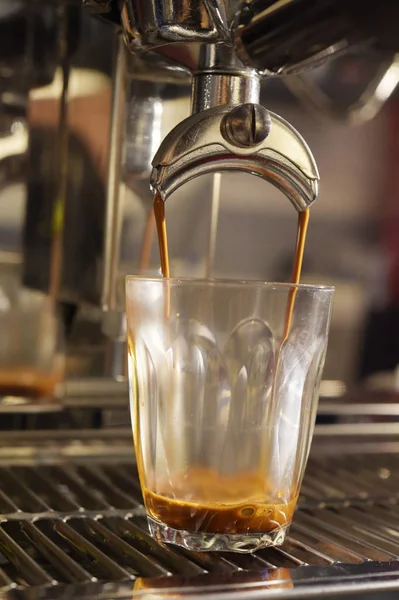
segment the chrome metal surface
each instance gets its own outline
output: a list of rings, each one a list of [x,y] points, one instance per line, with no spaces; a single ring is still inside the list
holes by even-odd
[[[243,62],[268,73],[289,74],[321,63],[351,46],[365,43],[389,53],[399,50],[397,37],[391,23],[396,21],[399,13],[397,3],[387,0],[366,5],[358,0],[347,0],[343,2],[327,0],[312,2],[305,0],[247,0],[237,14],[234,31],[236,51]]]
[[[313,82],[304,76],[300,75],[289,77],[284,80],[286,86],[306,107],[324,117],[343,122],[349,125],[360,125],[374,118],[395,90],[399,82],[399,54],[395,54],[392,58],[382,61],[379,70],[356,103],[344,108],[336,105],[330,97],[325,93]]]
[[[249,0],[245,11],[237,15],[235,38],[235,48],[238,55],[245,64],[256,64],[258,70],[271,74],[288,74],[322,63],[330,57],[346,49],[360,38],[349,24],[344,11],[340,10],[339,3],[321,3],[310,4],[303,0],[295,0],[264,2],[257,0]]]
[[[122,178],[132,190],[139,189],[142,200],[151,203],[152,199],[148,182],[151,171],[151,161],[162,140],[162,99],[161,95],[162,83],[156,82],[145,82],[145,88],[141,80],[137,81],[132,79],[129,87],[133,88],[127,100],[124,147],[123,168]],[[144,88],[140,95],[140,86]],[[143,189],[145,185],[146,195]]]
[[[270,134],[264,142],[250,148],[240,147],[227,142],[221,131],[225,117],[232,108],[228,106],[219,106],[189,117],[175,127],[164,140],[154,158],[151,185],[164,199],[186,182],[203,174],[226,170],[243,171],[260,177],[272,183],[286,195],[298,211],[306,210],[317,197],[318,181],[318,171],[313,157],[307,145],[297,131],[287,121],[270,112],[271,124]]]
[[[124,128],[124,112],[126,96],[126,50],[121,35],[116,48],[116,64],[114,74],[110,140],[107,190],[106,194],[105,235],[104,268],[102,298],[102,309],[111,311],[117,309],[116,294],[116,283],[118,270],[122,221],[121,206],[120,177],[122,150],[122,139]]]
[[[312,84],[299,79],[286,80],[289,89],[302,100],[325,116],[344,119],[351,123],[362,122],[372,117],[391,95],[397,85],[392,57],[399,47],[392,25],[398,19],[398,8],[389,0],[366,6],[358,0],[343,2],[328,0],[311,3],[306,0],[267,1],[263,0],[205,0],[183,3],[178,0],[125,0],[122,10],[122,23],[128,47],[134,52],[140,52],[146,61],[150,58],[153,68],[157,65],[178,77],[182,68],[194,74],[200,72],[245,74],[248,69],[267,76],[294,74],[319,65],[353,47],[363,46],[375,53],[374,45],[382,53],[380,77],[370,82],[369,88],[359,102],[345,110],[335,107],[331,100]]]
[[[148,63],[145,68],[143,62],[135,56],[127,55],[127,90],[123,147],[122,172],[122,180],[127,186],[138,194],[140,199],[146,207],[152,207],[152,195],[149,184],[152,165],[151,161],[165,135],[179,122],[188,116],[190,111],[190,104],[191,82],[187,80],[169,82],[164,72],[157,75]]]
[[[223,42],[231,47],[231,35],[230,30],[234,17],[235,12],[243,0],[202,0],[198,2],[188,3],[172,0],[125,0],[121,13],[122,24],[127,44],[130,49],[135,52],[142,50],[155,50],[165,63],[169,62],[171,68],[182,67],[192,72],[197,71],[201,63],[201,44],[213,44]]]
[[[192,93],[192,113],[194,114],[213,107],[223,105],[238,105],[246,103],[252,103],[256,104],[259,102],[260,88],[260,80],[258,76],[254,75],[246,75],[202,73],[193,76]]]
[[[267,110],[260,105],[247,103],[233,108],[224,118],[222,126],[222,133],[227,141],[239,147],[253,147],[263,142],[269,134],[271,129],[271,118]]]
[[[399,458],[396,454],[366,455],[361,453],[331,457],[314,453],[309,463],[302,489],[302,495],[287,542],[280,548],[263,550],[254,555],[192,553],[170,546],[159,545],[150,538],[145,520],[141,494],[132,453],[123,459],[104,457],[104,450],[90,460],[81,456],[71,460],[46,465],[43,458],[35,463],[0,467],[0,580],[1,598],[24,598],[23,589],[28,593],[27,598],[91,597],[102,598],[146,597],[159,598],[175,596],[218,598],[291,598],[314,598],[323,591],[340,595],[357,589],[359,594],[369,590],[399,589]]]
[[[131,50],[153,50],[176,66],[183,67],[193,72],[201,68],[201,44],[215,45],[224,44],[226,48],[233,46],[239,59],[247,66],[269,74],[291,73],[317,64],[353,45],[370,42],[387,51],[399,49],[391,21],[397,17],[397,10],[391,0],[383,0],[377,5],[366,5],[358,0],[343,2],[327,0],[311,3],[306,0],[271,1],[267,0],[205,0],[183,3],[178,0],[125,0],[122,9],[122,22],[127,42]],[[223,60],[224,67],[229,68],[229,61]]]

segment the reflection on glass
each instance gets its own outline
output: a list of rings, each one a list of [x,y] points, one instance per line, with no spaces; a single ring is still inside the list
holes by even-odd
[[[287,309],[293,286],[277,284],[129,278],[127,282],[127,310],[129,345],[129,369],[132,415],[137,461],[150,530],[155,539],[178,544],[193,550],[253,551],[261,547],[281,544],[293,515],[312,437],[321,373],[325,356],[333,290],[329,288],[298,286],[293,309],[290,329],[286,338]]]

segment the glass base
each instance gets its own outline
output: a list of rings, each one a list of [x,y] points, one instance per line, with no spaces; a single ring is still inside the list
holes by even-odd
[[[211,551],[248,553],[252,553],[262,548],[277,546],[282,545],[285,539],[288,525],[282,526],[269,533],[227,534],[217,534],[201,532],[191,532],[174,529],[147,516],[149,528],[151,534],[153,538],[162,543],[174,544],[192,551]]]

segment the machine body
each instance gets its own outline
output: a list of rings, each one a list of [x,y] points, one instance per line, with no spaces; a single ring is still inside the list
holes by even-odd
[[[3,189],[19,183],[25,189],[26,207],[21,242],[20,276],[23,284],[49,293],[62,303],[68,324],[85,305],[102,321],[105,334],[117,342],[119,362],[124,335],[123,302],[120,249],[123,232],[121,182],[140,196],[145,211],[151,206],[152,194],[148,183],[165,198],[192,177],[221,170],[242,170],[262,177],[280,188],[298,210],[305,210],[317,196],[318,171],[310,150],[295,128],[259,104],[261,84],[266,78],[302,72],[354,46],[381,58],[382,73],[371,92],[373,107],[379,106],[394,90],[399,77],[396,53],[399,49],[396,33],[399,9],[397,2],[386,0],[366,4],[357,0],[201,0],[197,1],[165,0],[34,0],[0,0],[0,129],[4,150],[0,155],[0,184]],[[87,93],[85,103],[79,96],[90,78],[96,81],[95,92]],[[90,115],[99,122],[89,131]],[[77,74],[84,85],[74,87]]]

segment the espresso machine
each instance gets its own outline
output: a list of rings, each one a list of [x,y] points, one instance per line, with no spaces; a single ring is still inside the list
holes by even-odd
[[[260,177],[280,190],[298,213],[310,207],[317,197],[319,174],[311,149],[297,130],[260,100],[263,86],[277,77],[308,109],[352,125],[373,117],[395,90],[399,79],[399,4],[393,0],[382,0],[370,7],[360,0],[0,0],[0,274],[0,312],[8,292],[15,285],[50,298],[56,307],[66,354],[67,374],[53,398],[3,397],[0,407],[0,595],[8,600],[28,598],[214,598],[311,598],[325,592],[326,597],[395,597],[399,589],[399,508],[397,490],[399,428],[394,418],[385,423],[382,416],[394,417],[396,403],[348,400],[325,403],[321,410],[341,416],[341,421],[316,427],[314,444],[292,533],[284,547],[264,550],[253,556],[190,553],[156,544],[148,535],[134,461],[129,420],[125,366],[124,275],[153,270],[147,246],[154,191],[167,203],[172,194],[204,174],[210,178],[209,201],[200,208],[208,213],[206,275],[211,275],[218,225],[219,172],[236,171]],[[363,95],[347,108],[335,104],[318,85],[312,68],[328,69],[348,51],[357,51],[377,66]],[[141,217],[134,240],[124,219],[133,195]],[[7,205],[19,214],[12,236],[1,222],[8,219]]]
[[[287,122],[260,104],[261,84],[278,76],[310,108],[353,122],[371,118],[394,90],[398,81],[397,43],[394,26],[397,8],[387,1],[380,4],[371,21],[359,2],[287,2],[204,0],[197,3],[166,1],[106,2],[102,1],[26,3],[2,0],[2,107],[1,112],[6,148],[1,164],[3,188],[19,183],[26,206],[10,261],[18,263],[22,285],[48,293],[61,305],[68,339],[75,348],[83,346],[76,320],[83,320],[95,347],[102,346],[102,357],[95,353],[91,367],[74,357],[80,373],[89,370],[115,379],[124,377],[124,274],[138,271],[142,249],[127,238],[122,215],[126,207],[120,185],[137,195],[143,214],[150,214],[153,191],[158,191],[164,200],[192,179],[204,174],[213,175],[206,274],[210,275],[217,231],[219,171],[242,171],[265,179],[284,193],[298,212],[308,208],[317,196],[319,174],[312,153],[298,132]],[[345,111],[334,103],[303,73],[358,45],[377,62],[376,74],[359,101]]]

